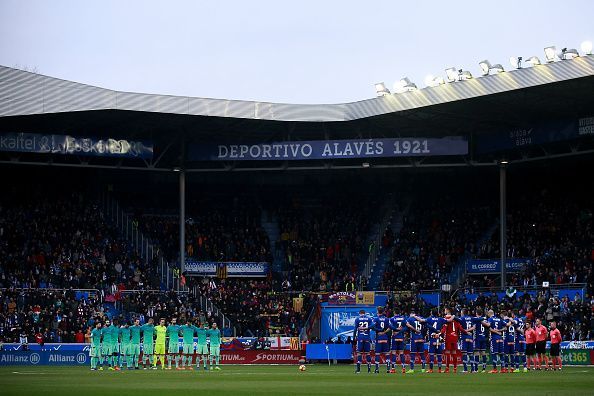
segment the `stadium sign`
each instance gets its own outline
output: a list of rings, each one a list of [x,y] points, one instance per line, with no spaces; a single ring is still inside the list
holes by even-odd
[[[468,274],[478,274],[501,273],[501,261],[498,259],[469,259],[466,264],[466,270]],[[527,265],[531,264],[531,259],[523,258],[514,258],[506,260],[506,271],[510,273],[513,272],[521,272]]]
[[[475,147],[477,153],[484,153],[514,149],[520,149],[524,147],[580,138],[581,137],[594,135],[594,117],[585,117],[580,119],[549,121],[512,128],[494,133],[484,134],[480,134],[476,136]]]
[[[45,365],[86,365],[90,363],[89,352],[83,352],[79,346],[78,351],[68,351],[64,350],[54,351],[47,350],[41,351],[5,350],[0,352],[0,366],[13,365],[24,365],[28,366]]]
[[[355,292],[336,292],[328,296],[328,305],[355,305],[357,302]]]
[[[223,278],[230,277],[266,277],[269,272],[269,263],[263,262],[221,262],[199,261],[187,260],[185,264],[185,271],[187,275],[206,276],[210,276]]]
[[[315,160],[392,157],[435,156],[464,155],[468,154],[468,141],[461,137],[446,137],[442,138],[400,138],[306,141],[297,141],[245,144],[194,144],[189,146],[187,158],[191,161],[239,161],[262,160]]]
[[[6,133],[0,135],[0,151],[49,154],[75,155],[86,156],[132,158],[152,159],[153,155],[153,143],[145,141],[133,141],[122,139],[107,138],[101,139],[86,137],[77,137],[65,135],[22,133]]]

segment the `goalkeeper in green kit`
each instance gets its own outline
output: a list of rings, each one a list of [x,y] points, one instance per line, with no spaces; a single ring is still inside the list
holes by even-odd
[[[220,358],[221,333],[217,327],[217,323],[213,321],[212,328],[208,331],[208,335],[210,339],[210,364],[211,370],[213,365],[213,358],[215,361],[216,365],[213,370],[220,370],[219,364]]]

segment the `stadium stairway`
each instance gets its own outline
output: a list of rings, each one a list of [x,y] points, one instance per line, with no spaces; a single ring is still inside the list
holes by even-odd
[[[368,290],[377,290],[380,286],[386,266],[390,259],[392,250],[391,247],[386,248],[380,245],[380,250],[378,254],[370,276],[367,287]],[[402,211],[395,208],[390,212],[388,225],[391,227],[394,235],[398,235],[403,225],[403,218],[408,212],[410,205],[406,205]],[[388,227],[384,227],[380,231],[379,237],[380,242],[384,231]]]
[[[265,231],[269,239],[270,245],[270,252],[272,252],[273,258],[272,269],[274,273],[278,273],[282,272],[283,268],[283,263],[282,252],[279,250],[277,250],[277,244],[280,239],[280,231],[278,223],[278,220],[275,215],[261,208],[261,226]]]
[[[448,280],[454,289],[459,286],[464,279],[466,271],[466,261],[471,258],[472,258],[472,254],[467,251],[458,259],[458,261],[448,276]],[[499,220],[497,219],[481,236],[477,241],[476,244],[480,249],[493,235],[499,226]]]

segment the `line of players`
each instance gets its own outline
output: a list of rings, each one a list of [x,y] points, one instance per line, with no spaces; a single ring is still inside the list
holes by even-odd
[[[111,370],[119,371],[125,364],[128,370],[139,369],[142,348],[142,363],[145,370],[152,366],[152,369],[157,369],[157,364],[161,362],[161,368],[171,370],[173,361],[177,370],[193,370],[192,363],[192,356],[196,354],[196,369],[200,369],[200,363],[202,359],[204,370],[214,369],[219,370],[221,334],[215,322],[209,330],[208,322],[199,327],[189,322],[178,326],[176,318],[172,318],[167,327],[165,319],[160,319],[159,324],[155,326],[153,318],[149,318],[147,322],[142,326],[137,318],[131,324],[125,323],[120,327],[106,319],[104,327],[98,320],[91,332],[91,370],[103,370],[104,363]],[[182,341],[182,352],[180,355],[179,339],[181,335]],[[198,339],[194,348],[194,338],[195,334]],[[167,367],[165,360],[167,355]]]
[[[480,365],[483,373],[487,371],[487,353],[491,354],[492,373],[520,372],[520,366],[526,372],[531,369],[561,369],[560,347],[561,335],[554,322],[551,322],[550,341],[551,339],[550,361],[546,353],[546,341],[549,336],[549,330],[537,318],[534,326],[515,311],[508,311],[499,316],[491,309],[484,318],[482,308],[477,308],[474,316],[469,315],[468,309],[462,309],[460,318],[452,315],[450,310],[446,307],[444,317],[439,317],[437,309],[433,309],[430,316],[426,318],[421,317],[412,312],[407,316],[402,314],[398,308],[394,308],[394,316],[388,319],[384,314],[383,307],[377,307],[377,318],[368,317],[363,309],[355,321],[354,338],[356,342],[356,373],[360,373],[361,365],[365,356],[369,374],[372,362],[375,366],[375,373],[379,373],[380,358],[385,362],[387,372],[394,373],[399,359],[403,373],[411,374],[415,372],[415,356],[421,361],[422,372],[426,372],[425,353],[425,342],[429,344],[428,353],[429,373],[433,372],[435,365],[439,366],[437,371],[442,373],[443,355],[445,355],[445,373],[450,372],[450,365],[456,373],[458,365],[458,352],[461,352],[464,373],[477,373]],[[410,343],[410,368],[406,371],[405,354],[405,341],[407,337]],[[371,330],[375,331],[375,355],[371,357]]]

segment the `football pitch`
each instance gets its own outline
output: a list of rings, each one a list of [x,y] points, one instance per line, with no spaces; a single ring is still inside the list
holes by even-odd
[[[352,365],[336,366],[310,365],[305,372],[299,372],[297,366],[224,366],[221,371],[206,372],[202,371],[146,370],[113,372],[113,371],[94,372],[82,367],[33,367],[13,366],[0,368],[0,395],[79,395],[83,396],[106,395],[192,394],[211,395],[366,395],[378,394],[429,395],[455,394],[460,395],[573,395],[594,395],[594,367],[565,367],[562,372],[534,372],[510,374],[430,374],[418,372],[414,374],[354,374]]]

